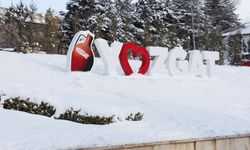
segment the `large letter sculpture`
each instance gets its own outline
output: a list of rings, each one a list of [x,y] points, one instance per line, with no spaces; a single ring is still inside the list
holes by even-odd
[[[149,68],[150,64],[150,57],[148,51],[147,52],[146,48],[139,46],[136,44],[132,42],[129,42],[124,44],[120,53],[119,58],[121,66],[122,67],[125,74],[125,75],[129,75],[133,74],[133,71],[128,61],[128,53],[131,52],[133,57],[135,58],[136,57],[141,56],[142,65],[141,66],[138,73],[142,74],[146,74]]]
[[[148,75],[152,75],[153,72],[157,72],[154,70],[165,68],[165,65],[168,54],[168,48],[162,47],[156,47],[150,46],[146,48],[149,50],[150,56],[153,56],[154,58],[151,64],[150,68],[148,72]]]
[[[88,31],[79,31],[74,37],[70,44],[67,55],[67,70],[70,71],[90,71],[93,65],[94,61],[94,55],[92,49],[92,45],[94,38],[94,34]]]
[[[94,43],[101,57],[104,64],[104,70],[105,74],[109,75],[113,75],[117,74],[116,71],[116,66],[119,65],[119,54],[121,49],[123,45],[124,44],[116,41],[111,44],[111,46],[109,46],[108,41],[98,38],[100,39],[96,39]]]
[[[212,77],[213,73],[213,69],[215,65],[215,61],[220,59],[219,56],[219,52],[203,51],[201,53],[203,57],[203,58],[206,62],[207,69],[207,73],[208,77]]]
[[[186,60],[185,59],[187,55],[187,52],[181,47],[176,47],[170,51],[169,54],[167,61],[167,65],[166,63],[168,70],[169,68],[169,74],[172,76],[182,76],[187,75],[188,71],[188,61]]]
[[[205,65],[204,65],[201,53],[199,50],[192,50],[191,52],[190,50],[189,59],[189,72],[195,74],[197,76],[202,76],[203,70],[204,68],[205,70]]]

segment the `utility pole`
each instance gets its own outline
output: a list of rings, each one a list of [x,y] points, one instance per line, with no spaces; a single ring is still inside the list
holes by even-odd
[[[193,5],[194,7],[193,0],[191,0],[191,9],[192,23],[192,36],[193,48],[195,51],[196,47],[196,42],[195,35],[196,37],[195,33],[194,20],[194,12]]]

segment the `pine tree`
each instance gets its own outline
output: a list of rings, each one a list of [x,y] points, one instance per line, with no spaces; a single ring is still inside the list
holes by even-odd
[[[154,6],[153,6],[156,2],[155,0],[151,2],[152,1],[146,0],[138,0],[138,2],[136,4],[136,13],[138,20],[138,22],[136,23],[140,29],[142,31],[140,36],[141,38],[141,44],[145,45],[146,46],[153,45],[153,39],[152,41],[153,35],[152,31],[156,29],[154,27],[153,24],[153,14],[154,14],[153,10]]]
[[[9,46],[13,47],[14,46],[19,48],[24,44],[22,43],[28,42],[27,39],[28,41],[26,34],[26,20],[28,19],[29,15],[29,11],[28,7],[24,5],[22,1],[20,1],[20,3],[15,6],[12,4],[9,8],[5,15],[5,21],[4,19],[5,25],[5,35],[6,41],[10,42],[9,43]]]
[[[121,42],[122,40],[118,38],[120,38],[119,34],[120,36],[120,28],[119,23],[121,20],[118,16],[117,18],[117,14],[118,14],[116,9],[113,9],[113,10],[109,12],[109,17],[111,22],[110,27],[110,31],[109,29],[110,33],[110,41],[115,41],[119,39]]]
[[[62,22],[62,28],[64,32],[64,35],[61,42],[63,46],[64,49],[67,49],[69,44],[75,33],[79,31],[80,30],[90,30],[90,31],[95,33],[95,32],[97,28],[97,19],[98,15],[101,15],[104,11],[103,7],[100,5],[98,0],[70,0],[67,4],[66,8],[68,12],[60,14],[64,16],[64,18]]]
[[[177,23],[177,27],[179,27],[178,37],[183,37],[180,39],[183,39],[183,44],[184,48],[190,49],[194,49],[193,44],[193,39],[194,37],[195,38],[196,44],[196,49],[203,49],[204,46],[202,42],[201,44],[201,39],[205,32],[206,26],[205,28],[206,21],[204,13],[204,7],[200,0],[172,0],[172,5],[170,6],[172,10],[178,21]],[[193,31],[192,26],[192,14],[191,10],[193,9],[194,27],[194,31]],[[195,36],[193,37],[193,32],[195,33]]]
[[[234,35],[230,35],[229,37],[227,46],[228,54],[230,65],[241,65],[242,63],[242,54],[243,42],[242,35],[239,33],[238,33]]]
[[[179,0],[173,0],[173,5],[171,6],[174,13],[177,16],[178,20],[178,25],[181,29],[186,28],[188,31],[190,36],[189,41],[187,37],[186,39],[185,37],[186,45],[188,40],[188,44],[189,43],[188,49],[193,49],[193,38],[195,38],[196,44],[195,43],[196,49],[204,50],[215,51],[221,52],[220,53],[221,58],[219,62],[221,65],[223,62],[223,55],[225,48],[223,41],[223,39],[220,32],[218,32],[216,27],[214,27],[210,20],[210,16],[207,14],[208,8],[205,7],[203,3],[202,3],[198,0],[193,0],[193,11],[194,25],[194,29],[195,37],[193,37],[192,30],[192,20],[191,7],[192,5],[191,0],[185,0],[187,1]],[[182,32],[180,33],[184,33],[186,32]],[[187,33],[183,35],[187,35]]]
[[[230,0],[205,0],[205,4],[198,0],[193,0],[194,21],[195,37],[192,37],[192,29],[191,0],[138,0],[134,5],[131,0],[80,0],[70,0],[67,5],[67,11],[64,15],[62,26],[63,27],[64,35],[62,44],[67,48],[74,34],[80,30],[89,30],[95,33],[97,38],[99,37],[104,38],[111,42],[115,40],[118,40],[122,42],[133,41],[145,46],[154,46],[154,45],[172,48],[178,45],[182,45],[186,49],[193,49],[192,44],[192,38],[195,38],[196,42],[196,48],[203,50],[219,51],[222,55],[224,50],[223,39],[220,32],[237,25],[237,17],[234,13],[235,3]],[[225,15],[222,10],[225,9]],[[216,2],[220,2],[217,5]]]
[[[180,23],[178,19],[179,19],[179,16],[178,16],[173,13],[172,14],[171,6],[172,8],[171,3],[165,0],[160,0],[157,2],[156,9],[157,15],[153,18],[155,18],[155,23],[154,23],[158,33],[158,39],[156,39],[156,45],[165,46],[172,48],[178,45],[181,45],[186,48],[186,42],[184,42],[188,40],[188,31],[186,28],[182,28]]]
[[[94,32],[96,37],[100,38],[104,38],[109,41],[112,41],[113,39],[113,37],[111,33],[111,26],[112,22],[110,18],[110,17],[114,12],[113,13],[114,6],[114,2],[111,0],[99,0],[99,7],[101,7],[101,11],[97,14],[96,15],[96,19],[97,25]]]
[[[59,18],[55,17],[54,9],[53,11],[50,7],[46,12],[45,17],[46,27],[46,31],[44,36],[45,40],[45,44],[46,52],[49,53],[60,53],[59,51],[59,47],[60,41],[57,39],[60,39],[61,34],[60,27],[60,22]]]
[[[117,18],[116,20],[118,25],[117,26],[117,36],[119,41],[124,42],[132,41],[136,41],[135,37],[136,31],[137,31],[135,26],[134,25],[134,21],[135,23],[136,19],[134,16],[134,5],[132,4],[132,0],[116,0],[115,3],[115,7],[116,13],[114,14],[117,14]],[[114,20],[115,19],[113,15],[112,20]]]
[[[218,64],[223,64],[224,60],[224,53],[225,49],[226,49],[224,44],[224,40],[220,33],[219,33],[214,29],[210,27],[205,30],[204,35],[199,38],[200,42],[202,42],[203,46],[204,44],[203,50],[210,51],[215,51],[219,52],[220,56],[220,61],[219,59]]]
[[[238,17],[235,13],[236,8],[236,4],[237,0],[207,0],[205,1],[205,5],[206,7],[205,12],[212,26],[220,33],[221,33],[231,28],[236,27],[240,25],[239,22]]]
[[[35,14],[37,9],[35,3],[31,3],[28,8],[28,6],[24,5],[22,1],[20,1],[20,3],[15,6],[13,5],[8,8],[8,10],[5,15],[4,20],[4,41],[7,41],[6,45],[10,47],[16,47],[19,51],[21,47],[31,47],[32,44],[39,41],[37,37],[39,33],[38,32],[34,26],[34,18],[33,20],[34,14]]]
[[[178,22],[177,18],[171,12],[169,5],[170,5],[169,1],[161,0],[139,0],[136,4],[136,13],[139,19],[138,18],[137,26],[142,32],[141,38],[142,44],[147,46],[150,45],[154,45],[163,46],[171,48],[178,45],[179,44],[183,44],[184,38],[180,36],[182,34],[179,34],[181,30],[181,29],[178,25],[177,27]]]
[[[26,28],[25,30],[30,34],[27,34],[27,40],[30,45],[32,45],[37,42],[39,41],[37,34],[38,34],[38,30],[36,26],[34,26],[34,22],[36,21],[34,16],[35,16],[36,11],[37,13],[37,7],[36,5],[32,0],[30,4],[29,3],[28,12],[28,17],[26,21],[25,20],[26,24]]]
[[[8,47],[5,41],[4,42],[5,37],[5,33],[4,28],[5,30],[5,25],[3,17],[0,15],[0,45],[1,49],[3,47]]]
[[[236,27],[239,26],[238,17],[234,12],[235,10],[235,0],[206,0],[205,3],[205,9],[204,11],[206,16],[206,20],[207,24],[206,25],[208,30],[204,36],[203,42],[204,41],[208,41],[205,47],[207,51],[208,50],[212,50],[219,51],[220,53],[221,58],[219,63],[222,64],[223,62],[223,57],[225,49],[225,45],[223,43],[223,39],[221,35],[224,32],[231,29]],[[208,39],[209,40],[204,40],[204,39]]]

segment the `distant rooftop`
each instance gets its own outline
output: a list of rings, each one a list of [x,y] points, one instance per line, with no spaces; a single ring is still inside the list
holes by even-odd
[[[7,9],[2,7],[0,7],[0,17],[4,16],[5,12],[6,14]]]
[[[238,33],[241,33],[242,35],[246,35],[250,34],[250,23],[245,24],[243,27],[242,27],[232,31],[228,32],[222,34],[222,36],[226,36],[225,37],[227,36],[234,35]]]
[[[43,15],[39,13],[35,13],[33,17],[34,20],[33,23],[40,24],[45,24],[46,22],[45,23],[45,19],[44,15]],[[9,8],[0,7],[0,18],[4,16],[8,9]],[[27,20],[28,22],[31,20]]]

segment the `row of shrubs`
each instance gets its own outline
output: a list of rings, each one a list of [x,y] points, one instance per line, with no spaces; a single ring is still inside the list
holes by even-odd
[[[41,115],[49,117],[51,117],[55,114],[56,110],[54,106],[50,105],[49,103],[41,102],[40,104],[30,101],[30,99],[22,99],[19,97],[14,97],[16,98],[11,98],[4,100],[3,104],[2,104],[4,109],[7,109],[21,111],[33,114]],[[75,110],[72,108],[67,110],[63,113],[58,116],[60,117],[55,117],[53,118],[58,119],[67,120],[83,124],[89,124],[104,125],[108,124],[116,122],[115,121],[115,115],[109,116],[93,116],[86,114],[88,113],[82,114],[81,111],[83,110]],[[143,118],[143,114],[139,112],[135,114],[132,113],[124,119],[128,121],[141,121]]]

